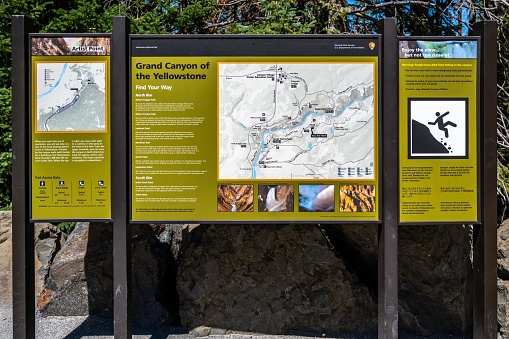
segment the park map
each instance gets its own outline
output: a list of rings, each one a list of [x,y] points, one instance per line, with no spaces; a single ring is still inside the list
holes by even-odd
[[[374,178],[375,140],[375,64],[369,63],[220,63],[219,71],[219,179],[309,179]]]

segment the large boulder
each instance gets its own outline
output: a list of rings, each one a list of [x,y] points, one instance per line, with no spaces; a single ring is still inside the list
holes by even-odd
[[[292,330],[358,332],[373,331],[377,321],[376,309],[378,253],[378,225],[329,225],[321,229],[328,237],[312,226],[203,226],[192,231],[190,244],[181,262],[177,284],[181,300],[180,312],[182,324],[191,329],[199,327],[270,333],[285,333]],[[400,226],[398,235],[399,327],[401,333],[426,336],[440,334],[470,335],[472,326],[472,276],[470,227],[457,225]],[[326,238],[334,249],[336,256],[326,245]]]
[[[455,225],[427,226],[407,225],[398,227],[398,269],[399,329],[401,333],[410,333],[414,335],[428,336],[443,333],[465,335],[470,335],[472,326],[472,266],[470,258],[470,229],[465,226]],[[378,225],[330,225],[324,227],[327,235],[338,254],[345,259],[363,282],[373,291],[377,291],[378,240]]]
[[[57,315],[86,315],[93,314],[112,318],[113,298],[113,266],[112,225],[103,223],[78,223],[65,244],[55,257],[39,300],[38,306],[42,316]],[[176,241],[168,229],[177,229],[174,233],[181,233],[182,225],[137,225],[132,227],[132,272],[133,303],[136,311],[132,313],[134,324],[146,327],[156,327],[166,324],[178,323],[178,298],[175,291],[174,283],[171,283],[171,268],[176,266],[176,261],[172,254],[171,243]]]
[[[318,228],[310,225],[287,225],[283,226],[267,225],[246,226],[232,225],[202,225],[192,230],[190,243],[180,263],[177,285],[181,300],[180,313],[182,324],[190,329],[215,328],[230,331],[243,331],[279,334],[295,331],[368,333],[377,331],[377,298],[359,279],[357,274],[343,258],[337,256],[327,246],[326,240]]]
[[[102,239],[89,237],[89,227],[88,223],[79,222],[62,248],[55,257],[39,299],[38,306],[42,315],[87,315],[94,312],[94,306],[102,304],[106,313],[111,309],[111,293],[95,293],[98,288],[95,282],[100,281],[102,285],[108,285],[112,291],[111,277],[111,263],[106,258],[107,245],[108,231],[106,225],[99,225],[94,230],[102,229],[96,234],[103,234]],[[91,273],[95,274],[97,269],[107,273],[98,279],[92,278]],[[90,247],[96,247],[100,252],[90,252],[87,258],[87,244],[90,239]],[[102,297],[97,304],[97,295],[105,295],[110,295]],[[88,282],[89,278],[94,281]],[[103,313],[100,309],[99,314]],[[102,258],[97,260],[94,258]]]
[[[408,225],[399,227],[398,239],[399,301],[399,315],[400,327],[402,331],[428,336],[443,333],[469,336],[472,332],[472,316],[473,312],[472,295],[472,281],[473,277],[472,264],[470,257],[471,249],[471,231],[468,226],[456,225]]]

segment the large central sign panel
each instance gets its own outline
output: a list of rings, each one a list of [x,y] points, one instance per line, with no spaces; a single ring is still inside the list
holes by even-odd
[[[379,36],[347,37],[240,37],[132,36],[131,93],[132,103],[131,135],[132,221],[265,221],[336,221],[378,220],[378,82]]]

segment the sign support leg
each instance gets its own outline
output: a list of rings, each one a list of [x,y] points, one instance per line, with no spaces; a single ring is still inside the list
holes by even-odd
[[[497,219],[496,175],[497,165],[497,27],[496,21],[483,21],[475,24],[473,34],[481,37],[481,54],[480,75],[481,91],[480,100],[481,118],[480,123],[481,157],[480,161],[482,165],[481,174],[481,225],[474,225],[473,251],[473,338],[497,338],[497,245],[496,241]]]
[[[29,222],[28,185],[29,181],[28,164],[28,145],[29,93],[28,65],[29,45],[28,34],[33,31],[33,21],[20,15],[12,16],[12,61],[12,93],[12,207],[12,266],[13,288],[13,338],[35,338],[35,282],[34,249],[34,224]]]
[[[131,303],[132,299],[131,276],[131,230],[128,219],[127,198],[128,179],[127,148],[127,132],[128,110],[127,102],[128,84],[128,48],[129,20],[124,17],[114,17],[113,21],[111,73],[112,85],[111,99],[112,121],[111,126],[112,150],[111,154],[112,168],[112,208],[113,230],[113,285],[114,307],[114,338],[131,338],[132,334],[131,321]]]
[[[379,31],[383,34],[382,41],[382,83],[381,98],[383,142],[382,158],[382,224],[379,228],[378,282],[378,338],[398,338],[398,258],[397,254],[398,236],[398,167],[394,165],[398,163],[398,113],[397,88],[393,85],[398,83],[398,75],[396,71],[398,67],[398,43],[396,27],[396,19],[388,18],[379,22]]]

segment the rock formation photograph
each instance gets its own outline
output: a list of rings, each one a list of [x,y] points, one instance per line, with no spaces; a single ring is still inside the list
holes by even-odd
[[[218,212],[254,212],[253,197],[253,185],[218,185],[217,193],[218,205]]]
[[[375,185],[340,185],[340,212],[375,212]]]

